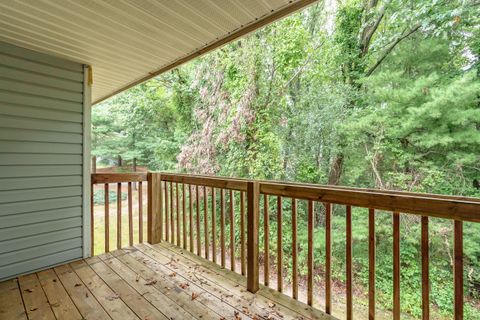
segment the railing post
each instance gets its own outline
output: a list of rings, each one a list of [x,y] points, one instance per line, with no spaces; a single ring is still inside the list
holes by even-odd
[[[149,172],[147,176],[148,186],[148,204],[147,227],[147,241],[151,244],[155,244],[160,242],[163,236],[162,232],[163,208],[163,197],[161,185],[161,174]]]
[[[258,249],[259,239],[259,199],[260,195],[259,182],[255,181],[249,181],[247,184],[247,290],[255,294],[259,289],[259,253]]]

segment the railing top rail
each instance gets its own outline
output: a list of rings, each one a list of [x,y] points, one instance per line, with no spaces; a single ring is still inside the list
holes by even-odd
[[[113,183],[134,182],[147,181],[147,175],[146,171],[141,173],[97,173],[91,174],[91,184],[109,183]]]
[[[416,193],[412,192],[393,191],[345,187],[310,184],[294,182],[272,181],[265,181],[259,180],[260,192],[264,194],[338,204],[356,206],[366,208],[399,212],[465,221],[480,222],[480,199],[468,197]],[[248,179],[169,173],[161,172],[161,180],[182,183],[243,191],[247,190]]]

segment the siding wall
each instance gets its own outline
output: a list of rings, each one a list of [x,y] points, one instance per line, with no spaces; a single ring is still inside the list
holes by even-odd
[[[82,257],[82,205],[83,113],[83,66],[78,64],[0,42],[0,281],[4,279]]]

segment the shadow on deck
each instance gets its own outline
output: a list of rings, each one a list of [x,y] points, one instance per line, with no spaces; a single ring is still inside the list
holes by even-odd
[[[334,319],[304,304],[263,286],[255,295],[246,290],[246,279],[237,273],[224,269],[213,263],[166,243],[156,245],[142,244],[68,264],[0,283],[0,319],[96,319],[245,319]]]

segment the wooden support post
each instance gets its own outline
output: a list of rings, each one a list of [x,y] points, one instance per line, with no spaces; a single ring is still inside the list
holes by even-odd
[[[257,292],[259,289],[259,252],[258,248],[259,240],[259,199],[260,195],[259,182],[255,181],[250,181],[247,185],[247,290],[253,293]]]
[[[96,156],[92,156],[92,173],[95,174],[96,172],[96,166],[97,168],[96,164],[97,160],[96,161]]]
[[[148,205],[147,228],[147,241],[151,244],[155,244],[160,242],[163,237],[162,221],[163,219],[163,194],[161,188],[161,175],[158,173],[151,173],[149,172],[147,176],[148,182],[148,200],[147,198]]]

